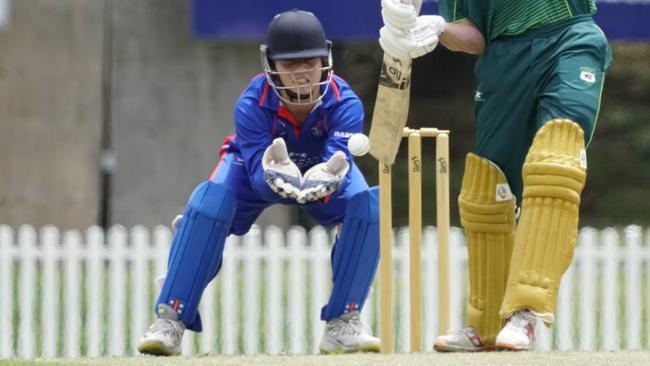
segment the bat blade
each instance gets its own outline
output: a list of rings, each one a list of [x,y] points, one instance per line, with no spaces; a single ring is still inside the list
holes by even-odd
[[[394,163],[402,138],[403,129],[406,125],[408,115],[410,98],[411,60],[398,59],[384,53],[377,94],[369,136],[370,142],[370,154],[382,163],[389,165]]]

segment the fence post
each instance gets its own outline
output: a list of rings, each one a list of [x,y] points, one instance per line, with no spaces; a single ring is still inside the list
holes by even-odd
[[[150,238],[148,230],[141,226],[137,226],[131,229],[131,245],[129,257],[132,263],[131,268],[132,289],[131,294],[131,310],[132,318],[130,323],[131,329],[130,333],[131,337],[132,353],[137,356],[137,343],[146,330],[149,311],[147,297],[150,285],[148,269],[149,257],[149,247]]]
[[[311,251],[310,254],[310,268],[312,284],[311,286],[312,304],[312,308],[310,314],[310,318],[312,322],[312,353],[318,353],[320,338],[324,335],[325,324],[320,318],[321,308],[328,300],[328,288],[327,284],[330,280],[329,261],[329,237],[326,231],[323,227],[319,226],[313,229],[310,234]],[[365,314],[371,307],[369,301],[363,311]]]
[[[268,281],[266,289],[267,298],[266,305],[266,352],[274,356],[283,350],[283,317],[282,300],[283,296],[282,275],[283,252],[287,248],[283,245],[284,241],[283,233],[278,227],[272,226],[267,229],[266,234],[266,243],[269,253],[265,259],[267,264],[266,268],[267,272],[266,277]]]
[[[35,269],[35,252],[36,234],[34,228],[27,225],[22,225],[19,230],[18,242],[19,246],[19,265],[20,269],[19,308],[20,319],[19,326],[20,332],[18,348],[20,357],[27,358],[33,357],[34,353],[34,329],[33,325],[34,307],[34,295],[36,286]]]
[[[254,225],[244,237],[243,255],[244,267],[244,274],[243,279],[244,289],[244,302],[243,307],[245,311],[243,332],[244,330],[244,354],[251,355],[258,353],[259,331],[259,314],[260,310],[259,295],[261,280],[259,273],[259,268],[260,262],[258,257],[262,249],[261,242],[261,233],[259,227]]]
[[[236,267],[239,242],[239,237],[231,235],[226,239],[222,270],[220,274],[221,286],[220,291],[221,311],[221,319],[222,353],[228,355],[234,354],[236,350],[236,326],[235,320],[238,319],[238,309],[239,303],[235,287],[235,281]]]
[[[305,318],[304,314],[305,304],[305,298],[304,294],[306,287],[305,281],[304,244],[306,241],[306,234],[304,228],[295,226],[290,229],[288,236],[288,242],[290,255],[289,260],[289,287],[288,291],[289,297],[288,313],[290,345],[290,353],[295,354],[303,354],[306,352],[305,343]]]
[[[639,226],[631,225],[626,227],[624,231],[626,247],[625,268],[625,308],[626,350],[636,350],[640,348],[641,312],[641,300],[640,257],[639,255],[640,251],[641,229]]]
[[[581,259],[580,248],[577,248],[573,262],[563,276],[562,279],[558,297],[558,303],[556,312],[557,342],[557,348],[561,351],[568,351],[574,349],[573,342],[573,331],[574,319],[572,306],[574,302],[573,297],[575,271],[576,263]]]
[[[103,351],[103,331],[104,327],[103,314],[104,273],[105,261],[105,249],[103,229],[97,226],[93,226],[88,229],[87,234],[87,253],[86,260],[87,276],[86,281],[87,305],[88,303],[86,325],[87,323],[87,342],[88,346],[87,353],[88,357],[98,357]]]
[[[579,232],[577,241],[581,250],[581,264],[579,268],[580,309],[579,313],[575,319],[580,322],[580,350],[585,351],[593,351],[595,348],[596,303],[595,285],[596,281],[595,262],[595,257],[594,253],[595,247],[593,243],[598,239],[595,230],[591,228],[584,228]]]
[[[57,356],[57,345],[59,330],[58,320],[59,310],[59,297],[60,280],[58,268],[59,259],[61,255],[59,230],[52,226],[46,226],[41,230],[42,256],[43,269],[42,274],[42,298],[41,313],[43,329],[42,334],[42,357],[47,358],[52,358]]]
[[[80,327],[81,307],[79,306],[80,298],[80,284],[81,278],[80,274],[79,253],[81,248],[80,243],[80,235],[78,231],[69,231],[64,234],[64,247],[65,257],[64,262],[65,270],[64,291],[64,323],[65,353],[66,357],[78,357],[80,353]]]
[[[0,310],[0,340],[0,358],[11,358],[13,355],[13,326],[12,322],[13,316],[13,269],[13,232],[11,228],[4,225],[0,225],[0,253],[4,253],[0,257]]]
[[[124,355],[125,315],[126,304],[125,287],[126,287],[125,276],[126,267],[124,262],[125,260],[126,231],[124,227],[117,225],[109,230],[108,238],[109,244],[110,288],[110,292],[107,299],[107,306],[109,309],[109,315],[111,320],[108,324],[109,328],[109,355],[114,356],[120,356]]]
[[[603,301],[601,313],[601,325],[602,345],[601,350],[606,351],[616,351],[620,349],[620,343],[618,318],[619,310],[619,288],[618,290],[620,253],[619,248],[619,237],[617,231],[612,228],[607,228],[601,233],[603,256]]]
[[[203,331],[200,336],[200,342],[199,349],[201,354],[210,354],[216,352],[215,345],[215,340],[214,336],[217,331],[215,327],[215,282],[214,280],[209,283],[204,292],[200,305],[200,310],[202,315],[203,327]]]

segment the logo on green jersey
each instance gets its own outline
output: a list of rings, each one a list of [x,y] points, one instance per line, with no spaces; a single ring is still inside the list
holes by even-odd
[[[594,69],[590,67],[581,67],[580,70],[581,70],[580,75],[580,79],[584,81],[585,83],[590,84],[594,84],[596,81],[596,74]]]

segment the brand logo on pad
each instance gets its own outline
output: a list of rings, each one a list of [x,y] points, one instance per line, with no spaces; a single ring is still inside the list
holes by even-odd
[[[344,314],[346,314],[355,311],[359,311],[360,307],[358,303],[354,302],[351,302],[347,304],[344,310]]]
[[[496,187],[496,193],[495,198],[497,202],[509,200],[513,199],[512,198],[512,194],[510,190],[509,186],[506,182],[501,184],[497,184]]]
[[[177,312],[177,314],[181,314],[184,307],[184,305],[180,299],[173,299],[169,301],[169,304],[173,310]]]

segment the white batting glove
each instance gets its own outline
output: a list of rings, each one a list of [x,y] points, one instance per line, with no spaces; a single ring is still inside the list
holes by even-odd
[[[401,59],[413,59],[424,55],[434,50],[437,45],[439,40],[439,36],[443,33],[447,23],[441,16],[435,15],[418,16],[415,26],[407,31],[400,32],[396,32],[393,28],[386,25],[380,29],[380,34],[379,43],[384,51],[394,57]]]
[[[270,146],[265,151],[262,160],[262,164],[264,171],[264,179],[271,189],[283,198],[289,198],[294,199],[298,197],[301,191],[299,187],[301,186],[302,176],[300,170],[289,157],[285,143],[282,138],[276,138]]]
[[[418,13],[414,5],[410,2],[405,2],[402,0],[382,0],[381,4],[382,8],[381,12],[383,21],[385,25],[397,32],[407,31],[415,26]]]
[[[341,151],[338,151],[326,162],[318,164],[309,169],[304,175],[300,194],[296,200],[300,203],[304,203],[318,200],[336,191],[341,181],[343,180],[349,169],[349,163],[347,162],[345,154]]]

